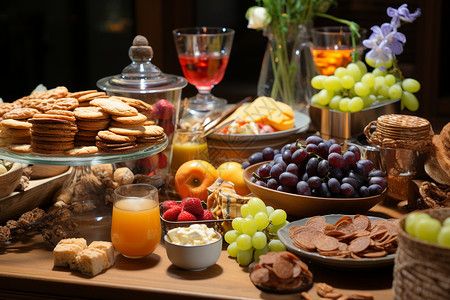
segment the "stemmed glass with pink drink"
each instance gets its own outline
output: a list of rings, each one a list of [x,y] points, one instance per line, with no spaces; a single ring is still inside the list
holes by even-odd
[[[190,84],[194,85],[198,89],[198,94],[189,100],[189,108],[198,111],[207,111],[211,110],[222,109],[228,102],[224,99],[215,97],[211,93],[212,88],[222,80],[228,63],[235,31],[232,29],[216,27],[194,27],[190,28],[174,29],[173,33],[179,61],[184,75]]]

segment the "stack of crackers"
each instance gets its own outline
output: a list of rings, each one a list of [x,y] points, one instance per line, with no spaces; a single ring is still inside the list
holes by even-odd
[[[44,154],[65,154],[69,155],[90,154],[98,152],[117,153],[136,150],[154,145],[163,142],[165,138],[164,129],[156,125],[152,118],[153,106],[137,99],[122,97],[109,97],[103,92],[92,90],[71,93],[64,87],[59,87],[46,91],[39,91],[10,103],[0,103],[0,147],[6,147],[10,150],[25,153],[32,152]]]
[[[378,117],[376,121],[370,123],[364,130],[369,142],[382,147],[393,148],[398,148],[414,150],[425,152],[429,152],[432,143],[433,131],[430,122],[426,119],[415,116],[395,114],[389,114]],[[370,128],[372,125],[376,125],[376,130],[372,133],[370,133]]]

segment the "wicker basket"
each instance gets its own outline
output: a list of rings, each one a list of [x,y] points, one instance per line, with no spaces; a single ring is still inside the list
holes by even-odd
[[[394,272],[393,289],[394,299],[431,299],[450,299],[450,248],[444,247],[426,242],[411,236],[405,232],[404,228],[406,216],[399,221],[399,243],[395,260]],[[450,217],[450,208],[425,210],[421,211],[426,213],[442,222],[445,218]]]

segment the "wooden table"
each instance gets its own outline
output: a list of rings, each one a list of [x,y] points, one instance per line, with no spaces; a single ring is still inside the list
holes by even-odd
[[[0,246],[0,299],[70,299],[174,299],[193,299],[197,298],[220,299],[300,299],[299,293],[286,295],[272,294],[262,292],[252,285],[247,268],[240,267],[235,260],[228,257],[225,249],[216,265],[202,271],[184,271],[172,265],[167,257],[163,243],[158,246],[154,253],[142,259],[132,260],[117,254],[115,263],[113,267],[95,277],[89,277],[65,268],[53,268],[52,246],[39,235],[35,235],[9,245]],[[349,295],[353,291],[370,293],[377,299],[392,299],[392,276],[393,266],[384,267],[379,269],[358,271],[329,269],[319,265],[308,263],[313,274],[315,282],[327,282],[345,295]],[[398,217],[403,213],[395,207],[395,203],[375,206],[370,214]],[[320,299],[313,287],[308,294],[314,299]],[[103,232],[105,237],[109,232]]]

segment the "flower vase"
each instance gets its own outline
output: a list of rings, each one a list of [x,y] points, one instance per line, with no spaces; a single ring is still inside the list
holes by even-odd
[[[309,25],[293,23],[286,27],[287,30],[268,28],[264,32],[268,39],[268,43],[263,60],[258,83],[257,92],[258,96],[267,96],[290,105],[295,111],[307,112],[307,104],[312,95],[312,89],[310,85],[310,79],[314,76],[316,71],[311,50],[312,45],[308,31]]]

